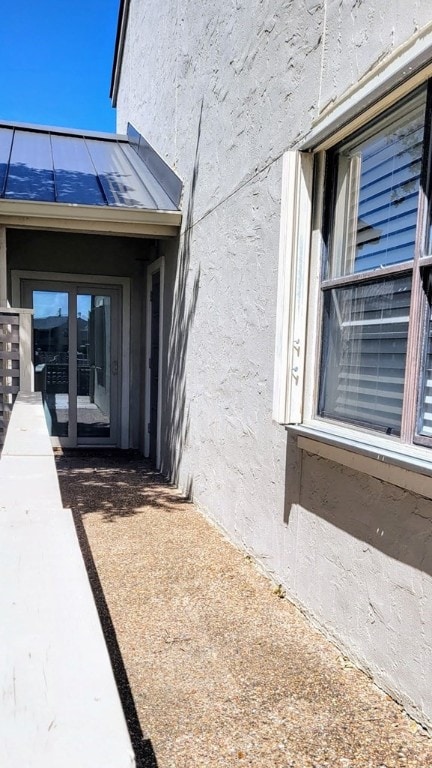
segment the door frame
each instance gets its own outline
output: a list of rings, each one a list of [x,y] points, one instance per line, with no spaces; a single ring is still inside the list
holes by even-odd
[[[74,283],[78,286],[85,285],[96,287],[118,288],[120,295],[120,310],[121,326],[119,334],[120,358],[119,395],[118,424],[118,444],[120,448],[128,449],[129,445],[130,376],[130,323],[131,297],[130,278],[115,277],[103,275],[65,273],[53,272],[45,272],[33,270],[11,270],[12,304],[18,307],[22,305],[21,292],[23,281],[40,281],[61,284]]]
[[[160,470],[161,460],[161,432],[162,412],[161,408],[162,390],[163,330],[164,308],[164,282],[165,260],[164,255],[152,262],[147,268],[146,305],[146,340],[145,393],[144,426],[144,453],[145,457],[149,457],[150,453],[150,436],[149,432],[150,414],[150,368],[151,346],[151,301],[152,277],[156,272],[160,271],[160,305],[159,328],[159,350],[158,373],[157,429],[156,446],[156,469]]]
[[[35,291],[58,292],[68,294],[68,350],[69,354],[68,373],[68,436],[52,435],[51,440],[53,446],[70,447],[74,448],[78,447],[93,446],[117,447],[119,443],[120,401],[119,385],[121,381],[120,346],[119,330],[120,322],[121,290],[119,286],[96,285],[87,283],[37,280],[22,280],[21,285],[21,291],[22,303],[31,306],[31,296]],[[78,398],[77,375],[78,371],[77,360],[77,324],[78,296],[89,294],[96,296],[102,294],[111,298],[110,327],[110,363],[109,367],[110,389],[110,432],[109,437],[78,437]],[[115,360],[117,364],[117,371],[115,374],[112,364]]]

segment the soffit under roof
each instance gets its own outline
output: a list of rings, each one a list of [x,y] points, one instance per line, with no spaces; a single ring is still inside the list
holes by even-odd
[[[96,207],[111,209],[124,209],[142,211],[178,211],[182,187],[180,179],[135,130],[130,127],[131,135],[101,134],[35,126],[17,125],[0,122],[0,201],[22,201]]]

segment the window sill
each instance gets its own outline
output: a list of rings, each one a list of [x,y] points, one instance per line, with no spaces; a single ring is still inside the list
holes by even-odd
[[[298,448],[322,457],[428,498],[432,498],[432,449],[411,445],[402,444],[393,438],[384,437],[363,431],[317,420],[300,425],[286,425],[287,430],[297,435]]]

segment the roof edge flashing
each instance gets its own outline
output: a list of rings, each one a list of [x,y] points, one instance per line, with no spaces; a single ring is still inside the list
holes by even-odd
[[[176,173],[157,152],[141,134],[128,122],[127,131],[127,135],[131,146],[141,159],[173,203],[176,208],[179,208],[183,190],[183,182]]]
[[[126,142],[129,140],[127,135],[107,132],[54,126],[48,126],[30,123],[22,123],[0,119],[0,128],[8,128],[36,133],[46,133],[65,136],[71,136],[83,138],[92,138],[113,141],[122,141]]]
[[[121,0],[118,17],[116,38],[114,52],[110,91],[110,96],[113,108],[117,107],[117,100],[121,70],[123,58],[125,40],[130,6],[130,0]]]

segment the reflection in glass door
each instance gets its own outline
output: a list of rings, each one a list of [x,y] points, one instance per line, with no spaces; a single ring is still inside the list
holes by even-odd
[[[77,299],[77,432],[78,438],[98,438],[109,437],[111,425],[111,323],[111,299],[110,295],[78,294]]]
[[[69,297],[67,292],[35,290],[33,296],[34,319],[33,323],[35,391],[43,391],[46,415],[50,434],[60,437],[67,437],[69,433]]]
[[[98,290],[87,285],[78,287],[40,281],[25,283],[24,298],[26,305],[34,307],[34,348],[35,390],[42,392],[49,431],[53,438],[58,438],[62,445],[99,444],[117,444],[118,363],[119,291],[114,288]]]

